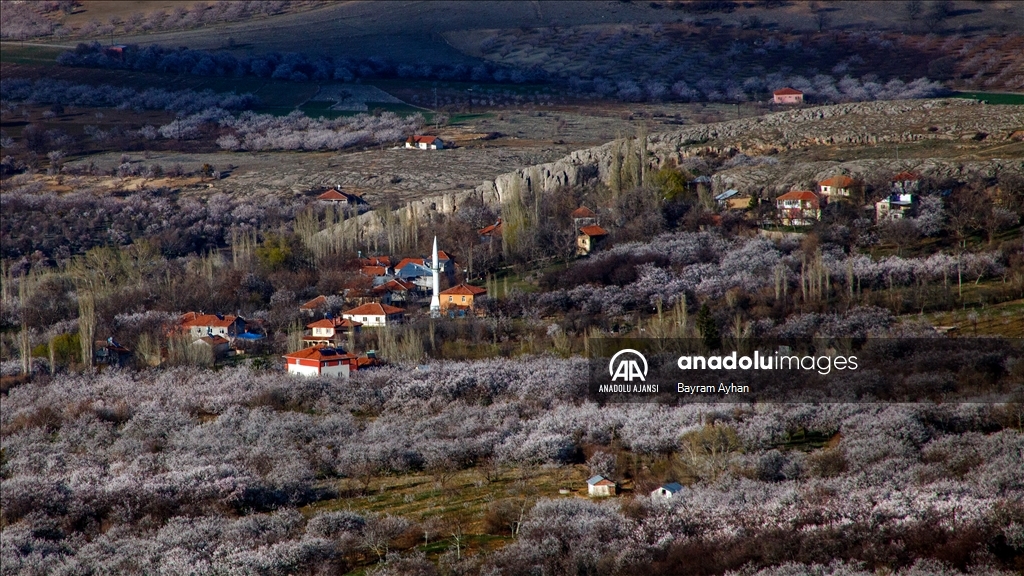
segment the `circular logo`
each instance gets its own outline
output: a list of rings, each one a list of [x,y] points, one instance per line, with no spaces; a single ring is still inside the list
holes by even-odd
[[[612,381],[618,381],[631,382],[635,380],[644,381],[648,371],[648,366],[646,358],[639,351],[632,349],[622,349],[612,356],[609,362],[609,371]]]

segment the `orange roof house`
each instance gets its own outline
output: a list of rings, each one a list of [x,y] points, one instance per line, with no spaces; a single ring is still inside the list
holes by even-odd
[[[855,194],[859,187],[858,181],[847,175],[837,175],[824,180],[818,183],[820,193],[826,197],[836,197],[849,198]]]
[[[440,303],[442,313],[453,312],[457,310],[473,310],[475,299],[485,296],[487,291],[485,288],[470,285],[463,282],[453,287],[439,293]]]
[[[591,218],[596,218],[597,214],[585,206],[581,206],[570,213],[570,217],[574,219]]]
[[[359,270],[363,275],[372,277],[387,276],[387,269],[383,266],[364,266]]]
[[[577,255],[587,255],[597,248],[599,243],[603,241],[604,238],[608,236],[608,231],[597,225],[589,225],[578,228],[577,243]]]
[[[445,148],[442,140],[436,136],[426,135],[412,135],[407,140],[405,144],[405,148],[412,148],[426,150],[436,150]]]
[[[892,180],[892,193],[903,194],[918,192],[921,184],[921,176],[913,172],[903,171],[893,176]]]
[[[404,316],[404,312],[401,308],[379,303],[368,303],[343,312],[342,315],[343,319],[359,322],[366,326],[383,326],[395,324],[401,322]]]
[[[357,357],[347,353],[342,349],[322,346],[313,346],[295,352],[284,355],[288,373],[312,377],[324,375],[336,376],[347,378],[351,370],[358,369]]]
[[[501,238],[502,230],[502,219],[500,218],[493,224],[485,227],[479,230],[478,234],[482,239],[487,240],[497,237]]]
[[[343,333],[352,330],[358,330],[362,323],[340,318],[325,318],[306,325],[310,332],[303,336],[303,341],[312,345],[336,346],[340,345],[342,341]]]
[[[207,314],[190,312],[183,315],[180,319],[180,328],[184,331],[188,332],[193,339],[209,336],[222,336],[228,338],[232,338],[245,331],[245,319],[231,315]]]
[[[820,198],[812,191],[792,191],[778,197],[776,201],[777,211],[780,222],[786,226],[807,226],[811,225],[820,218]]]
[[[784,87],[773,92],[773,102],[776,104],[799,104],[804,102],[804,95],[801,91],[788,87]]]

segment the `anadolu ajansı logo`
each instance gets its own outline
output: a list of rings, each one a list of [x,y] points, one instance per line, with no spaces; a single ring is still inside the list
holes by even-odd
[[[628,382],[640,381],[644,383],[648,370],[648,366],[646,358],[639,351],[632,349],[622,349],[612,356],[609,362],[609,373],[613,382],[617,381]]]

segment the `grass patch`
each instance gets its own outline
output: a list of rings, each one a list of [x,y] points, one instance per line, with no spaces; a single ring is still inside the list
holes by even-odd
[[[1000,336],[1010,338],[1024,338],[1024,298],[981,308],[972,308],[927,314],[924,317],[935,326],[951,326],[956,328],[950,334],[956,336],[972,337],[976,336]]]
[[[1024,105],[1024,94],[1003,93],[991,92],[955,92],[951,97],[979,100],[990,104],[1009,105]]]
[[[29,44],[13,44],[9,42],[0,43],[0,62],[7,64],[24,64],[42,66],[56,66],[56,57],[66,49],[47,46],[41,46]]]

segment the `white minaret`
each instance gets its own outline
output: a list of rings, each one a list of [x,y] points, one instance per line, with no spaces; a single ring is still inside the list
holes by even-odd
[[[435,235],[433,243],[431,270],[432,274],[432,285],[433,291],[430,306],[430,313],[431,317],[439,317],[441,313],[440,307],[439,290],[439,263],[437,243],[437,239]]]

